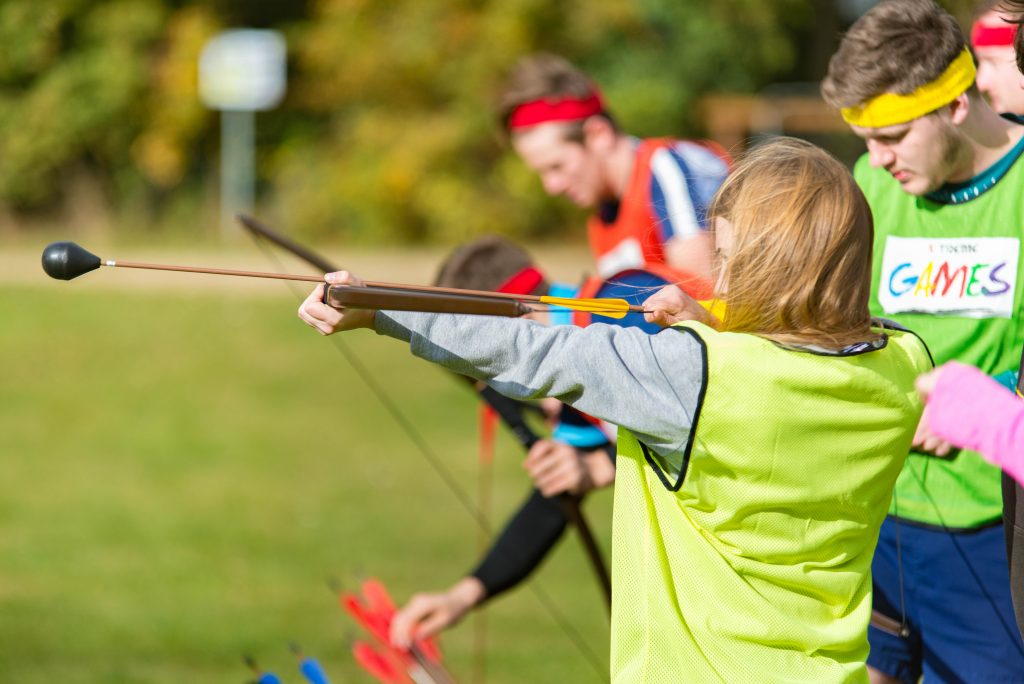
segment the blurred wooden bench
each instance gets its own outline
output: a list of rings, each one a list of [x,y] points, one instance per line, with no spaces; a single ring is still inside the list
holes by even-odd
[[[837,111],[826,104],[817,93],[817,84],[778,84],[755,95],[741,94],[713,94],[702,97],[697,103],[698,115],[708,136],[734,154],[742,152],[750,140],[772,135],[789,135],[808,139],[825,147],[841,158],[850,158],[850,148],[863,151],[863,145],[859,143]]]

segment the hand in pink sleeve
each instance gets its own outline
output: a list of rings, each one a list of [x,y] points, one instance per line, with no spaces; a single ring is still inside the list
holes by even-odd
[[[1020,483],[1024,484],[1024,402],[976,368],[955,362],[950,362],[919,378],[917,386],[927,403],[922,422],[930,432],[960,447],[979,452],[989,461],[1005,470]]]

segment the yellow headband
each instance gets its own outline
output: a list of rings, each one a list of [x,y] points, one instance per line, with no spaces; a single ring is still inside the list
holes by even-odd
[[[976,71],[971,53],[965,48],[960,54],[936,80],[920,87],[910,94],[883,93],[858,106],[843,108],[841,112],[843,118],[848,124],[868,128],[879,128],[905,123],[929,113],[951,102],[964,92],[974,83]]]

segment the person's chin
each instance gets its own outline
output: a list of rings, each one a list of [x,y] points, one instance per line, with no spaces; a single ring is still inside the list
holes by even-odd
[[[926,179],[915,178],[901,184],[902,188],[906,193],[919,197],[925,196],[941,187],[942,183],[929,183]]]
[[[908,194],[917,197],[921,197],[926,195],[933,190],[922,184],[908,183],[910,184],[902,184],[902,190]]]
[[[900,184],[901,189],[905,192],[912,195],[919,196],[925,195],[933,190],[929,185],[926,180],[914,175],[905,173],[892,174],[893,179]]]

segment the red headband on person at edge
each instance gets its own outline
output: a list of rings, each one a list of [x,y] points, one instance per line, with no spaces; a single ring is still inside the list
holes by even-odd
[[[985,25],[980,22],[975,22],[972,28],[970,38],[972,47],[1012,47],[1015,35],[1019,25],[1006,23],[999,25]]]
[[[604,102],[599,92],[595,91],[585,98],[563,97],[559,99],[544,98],[524,103],[515,108],[509,117],[508,122],[508,130],[516,130],[551,122],[580,120],[602,113],[604,109]]]
[[[520,294],[532,294],[544,278],[542,273],[535,267],[529,266],[517,272],[507,279],[496,291],[501,293]]]

